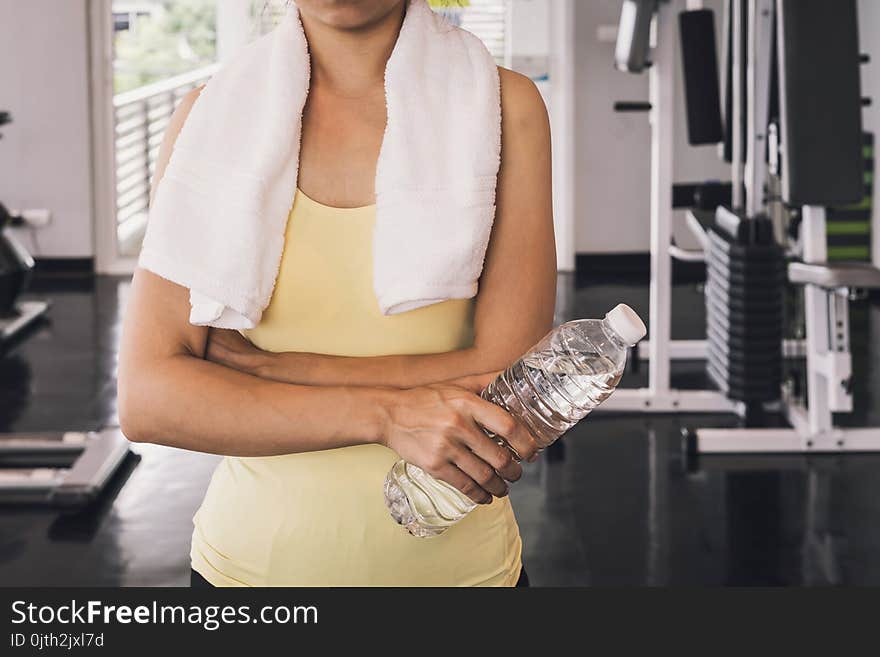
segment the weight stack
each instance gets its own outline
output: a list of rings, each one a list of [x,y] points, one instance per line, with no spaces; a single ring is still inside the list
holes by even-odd
[[[771,222],[764,217],[746,221],[724,208],[718,208],[715,224],[708,229],[709,245],[707,256],[707,281],[705,291],[708,348],[707,371],[710,378],[729,399],[749,403],[757,403],[779,399],[782,375],[783,301],[785,273],[783,250],[775,241]]]

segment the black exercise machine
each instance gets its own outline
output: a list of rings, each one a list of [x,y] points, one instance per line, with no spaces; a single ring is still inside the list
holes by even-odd
[[[635,410],[668,412],[734,411],[752,420],[767,411],[781,410],[791,428],[698,429],[692,435],[693,448],[703,453],[880,451],[880,428],[842,428],[834,425],[832,414],[852,411],[852,374],[848,329],[848,302],[855,289],[880,289],[880,270],[866,262],[827,262],[826,208],[860,202],[864,199],[862,104],[858,70],[867,60],[859,54],[856,0],[728,0],[725,6],[722,81],[717,83],[713,13],[690,1],[685,12],[679,0],[624,1],[615,59],[617,67],[636,73],[648,68],[651,84],[652,159],[652,275],[648,389],[620,392],[604,406],[605,410]],[[673,186],[670,176],[672,152],[673,76],[675,16],[681,43],[689,138],[692,144],[719,143],[721,155],[731,162],[731,182]],[[669,256],[706,260],[707,341],[671,341]],[[718,391],[673,390],[669,385],[669,360],[705,358],[708,376]],[[792,287],[803,292],[806,340],[784,340],[784,296]],[[684,253],[671,242],[671,207],[692,207],[687,221],[703,248]],[[806,357],[806,386],[797,386],[784,375],[784,358]],[[784,222],[796,215],[796,238],[785,242]],[[648,44],[647,15],[654,23],[655,43]]]

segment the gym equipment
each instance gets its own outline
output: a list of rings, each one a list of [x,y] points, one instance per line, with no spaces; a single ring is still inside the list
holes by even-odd
[[[714,12],[707,10],[695,10],[679,13],[679,23],[683,66],[689,143],[693,145],[719,143],[722,139],[722,125],[714,26]]]
[[[670,0],[666,2],[645,3],[634,9],[623,6],[615,61],[620,69],[622,61],[633,61],[620,55],[627,50],[620,44],[633,42],[627,35],[635,33],[626,16],[638,8],[642,21],[648,8],[653,11],[654,30],[637,31],[642,42],[630,46],[630,50],[650,52],[649,83],[649,120],[651,124],[651,235],[650,242],[651,270],[649,324],[650,337],[639,345],[639,357],[648,359],[648,387],[639,389],[620,389],[601,407],[601,411],[692,412],[736,412],[738,403],[717,390],[674,390],[670,384],[670,361],[677,358],[706,359],[707,344],[704,340],[672,341],[670,334],[672,270],[670,252],[689,257],[695,254],[683,253],[672,244],[673,205],[683,204],[688,196],[701,195],[707,197],[705,207],[709,208],[709,196],[725,196],[726,184],[673,186],[673,163],[675,95],[675,33],[677,24],[675,11],[680,0]],[[643,69],[630,65],[626,70],[636,73]],[[648,42],[648,32],[652,32],[650,48]],[[695,259],[705,259],[700,252]]]
[[[730,399],[751,404],[779,399],[782,373],[782,309],[784,272],[783,251],[775,242],[769,220],[765,218],[746,219],[723,207],[718,207],[715,224],[709,229],[708,247],[706,251],[707,269],[706,295],[708,347],[707,371],[710,377],[722,392]]]
[[[49,305],[47,301],[17,301],[18,297],[27,288],[34,265],[33,258],[14,236],[4,229],[18,221],[17,215],[13,215],[0,203],[0,343],[6,342],[42,316],[47,312]]]
[[[109,428],[99,432],[80,432],[17,434],[0,435],[0,504],[25,503],[65,507],[82,506],[94,500],[105,487],[129,453],[129,443],[118,428]]]
[[[0,504],[29,503],[68,507],[86,505],[101,492],[129,453],[128,442],[118,429],[113,428],[98,432],[75,432],[32,434],[0,434]],[[34,260],[24,247],[5,228],[24,223],[21,214],[10,212],[0,203],[0,345],[10,339],[47,312],[49,305],[46,301],[17,301],[18,297],[27,288],[34,266]],[[0,111],[0,126],[11,121],[8,113]]]
[[[849,348],[849,299],[854,290],[880,288],[880,270],[866,263],[827,263],[826,206],[857,203],[863,199],[863,137],[861,117],[860,63],[855,0],[799,2],[790,0],[750,0],[747,8],[749,20],[748,76],[749,110],[745,190],[749,218],[767,204],[764,193],[767,170],[763,145],[769,132],[778,134],[780,151],[768,153],[781,178],[782,202],[791,207],[800,207],[800,259],[788,266],[788,282],[803,287],[806,331],[806,395],[797,395],[791,385],[782,386],[782,410],[792,429],[698,429],[694,435],[696,449],[703,453],[880,451],[880,428],[842,428],[834,426],[832,412],[852,412],[851,359]],[[768,121],[768,95],[772,93],[771,67],[778,64],[779,128]],[[770,46],[774,41],[778,51],[774,62]],[[821,39],[822,49],[815,48],[816,39]]]
[[[859,67],[867,60],[858,53],[856,0],[727,0],[725,10],[725,127],[722,153],[730,157],[732,172],[729,200],[718,183],[704,189],[721,202],[716,210],[697,200],[704,185],[671,185],[673,86],[673,15],[682,2],[672,0],[655,5],[650,71],[652,141],[650,342],[648,346],[649,388],[642,390],[620,390],[601,410],[683,411],[732,411],[744,417],[759,417],[763,411],[781,411],[790,428],[700,429],[690,434],[690,449],[717,454],[880,451],[880,427],[835,427],[832,414],[852,411],[851,358],[849,347],[848,299],[858,290],[880,288],[880,270],[867,263],[827,262],[826,209],[864,203],[864,158]],[[698,236],[707,265],[707,341],[672,341],[669,334],[670,288],[670,255],[681,255],[670,239],[671,210],[692,201],[698,208],[689,212],[688,225]],[[707,374],[720,391],[676,391],[669,388],[669,361],[676,358],[706,359]],[[803,291],[806,341],[782,340],[784,286]],[[795,259],[786,266],[772,220],[794,213],[800,218],[791,228],[798,238],[786,254]],[[806,357],[806,390],[799,390],[794,381],[782,381],[782,357]],[[687,24],[712,24],[704,17]],[[687,0],[690,11],[701,3]],[[689,35],[690,46],[701,41]]]
[[[863,171],[860,72],[860,58],[858,46],[858,30],[855,0],[842,2],[783,0],[777,4],[781,118],[780,139],[784,150],[781,171],[783,201],[790,206],[824,206],[854,203],[862,200]],[[772,20],[766,19],[757,37],[769,43]],[[753,80],[752,84],[767,84],[767,80]],[[766,124],[760,124],[755,130],[766,130]],[[763,88],[754,91],[761,94],[769,92]]]
[[[0,203],[0,344],[7,341],[45,314],[49,307],[46,301],[16,301],[28,285],[34,265],[34,260],[28,252],[13,235],[6,230],[9,226],[22,224],[23,220],[20,214],[12,214]],[[8,112],[0,112],[0,126],[11,123],[11,117]]]
[[[652,18],[657,9],[659,0],[624,0],[618,32],[615,54],[615,63],[620,70],[636,73],[643,71],[650,64],[649,57],[650,48],[649,43],[650,29]]]
[[[827,227],[828,261],[871,261],[872,228],[873,218],[874,137],[873,133],[864,133],[863,138],[863,152],[864,168],[863,197],[859,203],[828,207],[826,213]]]

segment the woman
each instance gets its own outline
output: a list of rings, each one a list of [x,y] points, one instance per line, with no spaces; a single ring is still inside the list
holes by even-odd
[[[245,334],[190,325],[188,291],[144,269],[136,270],[125,321],[119,368],[119,412],[123,431],[131,439],[224,455],[194,521],[192,556],[194,582],[215,585],[514,585],[521,580],[521,540],[507,496],[507,483],[520,477],[522,467],[480,430],[480,424],[502,436],[527,460],[536,457],[537,446],[527,430],[502,410],[477,396],[494,375],[540,338],[551,326],[555,283],[555,258],[551,209],[549,128],[544,105],[534,85],[525,77],[501,68],[502,152],[496,190],[497,210],[476,299],[451,299],[397,315],[381,316],[370,283],[376,166],[386,121],[383,75],[406,12],[405,0],[301,0],[298,4],[311,58],[311,80],[303,119],[298,186],[286,231],[284,252],[271,301],[258,326]],[[461,490],[480,505],[454,528],[434,539],[414,539],[389,518],[380,493],[386,472],[401,457]],[[177,136],[200,92],[194,91],[181,102],[167,130],[156,170],[154,190],[159,186]]]

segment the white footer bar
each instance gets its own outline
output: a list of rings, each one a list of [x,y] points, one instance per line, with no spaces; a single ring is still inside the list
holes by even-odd
[[[706,360],[708,353],[708,344],[706,340],[672,340],[668,345],[668,354],[670,359],[677,360]],[[805,339],[785,339],[783,343],[783,356],[788,357],[802,357],[806,355]],[[639,360],[649,360],[650,340],[643,340],[638,345]]]
[[[702,390],[675,390],[655,391],[645,388],[640,389],[618,389],[600,406],[594,412],[608,411],[619,412],[635,411],[644,412],[656,412],[737,413],[739,404],[728,399],[718,392]]]
[[[871,452],[880,451],[880,428],[836,429],[820,436],[807,436],[799,433],[794,429],[777,428],[773,429],[729,428],[725,429],[700,429],[696,431],[697,448],[698,453],[808,453]]]

